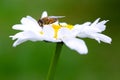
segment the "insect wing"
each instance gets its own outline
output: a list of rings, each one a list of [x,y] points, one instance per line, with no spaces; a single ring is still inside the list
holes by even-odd
[[[49,18],[64,18],[66,16],[49,16]]]
[[[47,17],[48,16],[47,11],[44,11],[41,16],[41,18]]]

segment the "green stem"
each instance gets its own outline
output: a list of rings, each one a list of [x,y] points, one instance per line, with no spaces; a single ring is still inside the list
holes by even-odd
[[[63,43],[57,43],[56,48],[56,50],[52,58],[51,62],[48,73],[47,80],[54,80],[55,70],[56,70],[57,62],[58,62],[61,51]]]

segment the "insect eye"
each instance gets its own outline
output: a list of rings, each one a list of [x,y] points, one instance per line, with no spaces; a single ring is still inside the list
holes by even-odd
[[[38,24],[41,26],[43,26],[43,21],[42,20],[38,20]]]

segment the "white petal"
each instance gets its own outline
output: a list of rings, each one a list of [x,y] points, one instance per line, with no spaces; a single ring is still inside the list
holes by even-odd
[[[72,49],[77,51],[78,53],[83,54],[87,54],[88,52],[87,46],[86,45],[84,41],[80,39],[74,38],[65,38],[63,39],[62,39],[66,46],[67,46]]]
[[[41,30],[41,28],[38,23],[35,19],[29,16],[25,17],[24,16],[21,20],[21,23],[24,25],[28,26],[28,28],[36,29],[37,27],[37,29],[40,28]]]
[[[76,35],[78,36],[76,37],[85,38],[90,37],[85,33],[80,33]]]
[[[32,30],[33,32],[33,30],[37,31],[41,31],[42,29],[39,25],[37,21],[31,17],[29,16],[22,18],[21,21],[22,24],[18,24],[13,26],[12,28],[17,30],[21,30],[25,31],[28,30]]]
[[[74,25],[73,29],[71,31],[72,35],[77,36],[79,33],[84,32],[85,27],[91,24],[89,23],[91,22],[86,22],[86,23],[79,25],[81,24],[78,24]]]
[[[109,20],[104,20],[100,22],[99,22],[96,27],[100,30],[100,32],[104,31],[106,28],[105,22],[106,24],[108,21]]]
[[[43,28],[44,35],[43,33],[43,36],[45,37],[43,37],[45,41],[57,42],[61,42],[62,41],[54,38],[55,33],[54,30],[51,25],[45,25]]]
[[[43,29],[39,26],[35,25],[28,25],[16,24],[17,25],[13,25],[12,28],[12,29],[25,31],[39,31],[39,32]]]
[[[78,24],[74,25],[74,29],[80,30],[78,31],[81,32],[85,27],[90,25],[91,23],[90,22],[86,22],[86,23],[79,25],[81,24]]]
[[[12,28],[12,29],[19,30],[24,30],[22,31],[26,30],[29,30],[28,26],[20,24],[15,24],[17,25],[13,25]]]
[[[100,18],[99,18],[93,22],[90,26],[91,27],[95,28],[96,30],[99,29],[98,33],[99,32],[100,32],[104,31],[106,27],[105,23],[109,21],[108,20],[104,20],[100,22],[99,23]]]
[[[92,23],[90,22],[86,22],[83,24],[81,25],[88,26]]]
[[[86,26],[84,26],[81,31],[78,31],[80,32],[76,35],[81,38],[87,38],[85,37],[91,38],[91,34],[93,34],[98,32],[101,31],[97,28]]]
[[[95,35],[96,39],[98,39],[98,42],[102,41],[106,43],[109,43],[110,44],[112,40],[111,38],[103,34],[99,34],[99,33]]]
[[[38,22],[35,19],[33,20],[33,18],[32,17],[30,18],[30,16],[29,17],[24,17],[21,19],[21,23],[25,25],[33,25],[33,24],[36,24]],[[31,19],[32,18],[32,19]]]
[[[15,47],[20,44],[28,40],[26,39],[20,39],[16,40],[13,44],[13,47]]]
[[[12,38],[12,40],[18,39],[13,43],[13,47],[15,47],[20,44],[28,40],[24,38],[21,37],[23,36],[24,37],[22,33],[24,32],[19,32],[21,33],[17,33],[17,34],[13,36],[8,36]]]
[[[26,18],[36,23],[38,22],[33,18],[31,16],[27,16]]]
[[[44,11],[41,16],[41,18],[47,17],[48,16],[47,11]]]
[[[79,28],[79,33],[83,33],[96,32],[100,32],[100,30],[96,27],[88,26],[84,26],[84,24],[81,28],[80,30]]]
[[[26,31],[24,32],[20,32],[14,35],[15,36],[9,36],[12,37],[13,40],[18,39],[14,42],[13,46],[16,46],[24,42],[29,40],[32,41],[42,41],[43,39],[43,37],[38,33],[37,33],[30,31]]]
[[[100,18],[96,19],[91,25],[92,26],[96,25],[100,19]]]
[[[61,28],[58,32],[58,36],[59,38],[63,38],[64,36],[64,38],[69,37],[73,37],[74,35],[74,33],[70,32],[72,31],[66,28]]]

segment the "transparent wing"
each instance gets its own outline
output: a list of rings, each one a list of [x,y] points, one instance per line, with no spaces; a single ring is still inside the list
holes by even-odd
[[[64,18],[66,16],[49,16],[49,18]]]
[[[41,18],[47,17],[48,16],[47,11],[44,11],[41,16]]]

